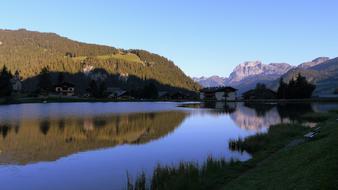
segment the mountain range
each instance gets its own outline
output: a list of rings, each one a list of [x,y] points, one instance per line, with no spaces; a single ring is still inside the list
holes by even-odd
[[[83,43],[66,38],[53,33],[43,33],[22,29],[18,30],[0,30],[0,68],[4,65],[13,73],[18,70],[24,82],[24,89],[28,91],[36,87],[36,79],[42,68],[47,67],[53,75],[52,77],[55,84],[58,73],[64,73],[66,80],[75,84],[80,91],[85,91],[90,81],[100,79],[105,79],[107,86],[122,87],[120,88],[131,89],[140,88],[148,82],[154,82],[160,90],[176,90],[197,91],[201,87],[189,77],[170,60],[162,56],[143,50],[127,50],[101,45]]]
[[[310,61],[300,64],[297,66],[292,66],[286,63],[276,63],[264,64],[259,61],[251,61],[245,62],[237,66],[229,76],[230,77],[222,77],[216,76],[208,77],[192,78],[197,82],[204,87],[225,86],[232,86],[238,89],[240,94],[250,89],[254,88],[257,83],[263,83],[274,90],[277,90],[279,82],[281,77],[287,82],[296,77],[299,73],[305,76],[309,82],[315,83],[317,87],[313,95],[324,96],[328,96],[333,95],[334,91],[338,88],[338,58],[331,59],[327,57],[320,57]]]

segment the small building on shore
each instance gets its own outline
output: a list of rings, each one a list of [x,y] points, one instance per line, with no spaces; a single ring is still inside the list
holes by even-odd
[[[201,100],[220,101],[233,101],[237,99],[237,89],[236,89],[232,87],[213,87],[209,88],[205,88],[201,90],[200,91],[200,98]]]
[[[13,91],[15,93],[20,93],[22,89],[22,85],[21,78],[18,71],[16,71],[14,76],[13,77],[10,82],[11,82]]]
[[[75,94],[75,85],[71,83],[67,82],[63,82],[54,86],[55,91],[58,95],[67,96],[74,96]]]

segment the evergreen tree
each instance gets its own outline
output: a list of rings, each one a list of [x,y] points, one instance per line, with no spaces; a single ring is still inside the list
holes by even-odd
[[[297,95],[296,98],[309,98],[311,97],[313,92],[315,89],[315,85],[312,84],[307,82],[306,77],[303,76],[299,73],[296,80],[297,91]]]
[[[95,80],[91,80],[89,86],[89,91],[91,96],[93,97],[97,97],[97,94],[98,88]]]
[[[102,98],[106,97],[106,91],[107,89],[105,81],[99,81],[91,80],[90,84],[89,85],[89,91],[92,97],[98,98]]]
[[[11,95],[13,89],[12,88],[11,80],[12,76],[10,72],[8,70],[6,66],[5,65],[1,71],[0,76],[0,97],[6,97]]]
[[[142,96],[142,98],[150,99],[154,99],[158,98],[158,90],[156,86],[157,85],[155,85],[152,83],[145,85],[143,89]]]
[[[60,83],[64,82],[65,77],[64,74],[65,73],[60,72],[58,75],[57,81],[60,85]]]
[[[106,93],[107,89],[106,84],[104,81],[101,81],[99,85],[98,92],[98,98],[102,98],[106,97]]]
[[[277,92],[278,98],[293,99],[300,99],[311,98],[312,94],[315,89],[316,86],[308,82],[304,76],[303,76],[299,73],[296,79],[291,79],[289,83],[289,84],[284,83],[282,78],[280,81],[280,85]]]
[[[287,90],[287,85],[284,81],[283,78],[281,78],[279,83],[279,87],[277,93],[277,97],[280,99],[284,99],[286,98]]]
[[[52,91],[52,83],[49,70],[48,67],[44,67],[41,71],[38,78],[39,78],[39,82],[38,84],[39,90],[43,92],[47,92],[48,93],[51,89]]]

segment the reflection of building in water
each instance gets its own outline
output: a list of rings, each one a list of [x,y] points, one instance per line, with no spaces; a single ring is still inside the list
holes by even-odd
[[[94,126],[93,119],[90,117],[85,117],[84,120],[83,127],[85,131],[90,131],[94,130]]]
[[[278,124],[283,123],[289,123],[289,119],[282,119],[276,107],[272,107],[271,109],[266,111],[263,113],[257,112],[255,109],[247,107],[242,104],[237,104],[237,109],[234,113],[230,114],[230,116],[235,123],[241,128],[249,130],[260,131],[265,128],[268,128],[269,126]]]
[[[213,113],[220,113],[218,114],[227,113],[234,113],[232,112],[236,111],[237,103],[233,102],[227,102],[229,103],[223,102],[218,102],[213,101],[209,102],[205,102],[201,103],[201,107],[206,108],[210,108],[215,109],[217,110],[213,110]]]
[[[187,115],[187,112],[172,111],[168,112],[146,113],[140,113],[120,115],[89,117],[50,118],[41,120],[37,119],[23,119],[15,125],[4,124],[0,119],[0,149],[2,152],[0,155],[0,163],[15,163],[24,164],[32,162],[54,160],[77,152],[115,146],[121,144],[133,144],[146,143],[152,140],[160,138],[167,135],[180,125]],[[14,121],[10,121],[9,123],[14,123]],[[20,130],[15,130],[18,129],[20,124]]]
[[[210,88],[207,88],[201,89],[200,94],[200,99],[203,100],[222,101],[232,101],[236,100],[237,96],[236,91],[237,93],[237,89],[230,87],[214,87]]]

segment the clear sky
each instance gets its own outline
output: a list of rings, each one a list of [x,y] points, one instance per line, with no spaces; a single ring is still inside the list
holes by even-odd
[[[91,43],[103,44],[126,49],[143,49],[160,54],[172,60],[187,74],[191,76],[207,76],[214,75],[227,76],[237,64],[251,60],[260,60],[265,63],[276,62],[286,62],[294,65],[321,56],[338,57],[338,0],[109,0],[2,0],[0,4],[0,28],[7,29],[25,28],[31,30],[46,32],[54,32],[75,40]]]

